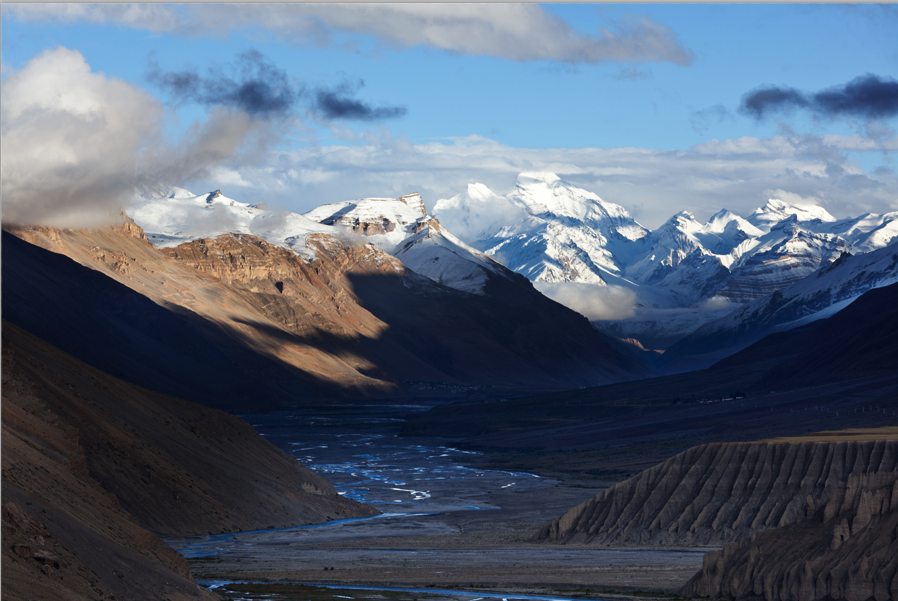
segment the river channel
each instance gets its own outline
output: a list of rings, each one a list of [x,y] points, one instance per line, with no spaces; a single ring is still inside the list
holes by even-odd
[[[235,599],[394,599],[476,599],[479,594],[458,592],[461,587],[490,593],[485,598],[566,598],[565,590],[600,599],[599,590],[664,592],[674,590],[700,568],[703,552],[689,549],[613,550],[590,547],[536,544],[529,541],[538,528],[604,488],[606,483],[571,484],[527,473],[479,469],[470,465],[473,453],[454,448],[450,441],[399,436],[404,416],[425,406],[341,406],[242,417],[271,442],[329,480],[342,495],[377,507],[381,515],[302,527],[166,539],[167,543],[189,559],[195,578]],[[278,585],[235,584],[273,582]],[[307,588],[311,584],[338,588]]]

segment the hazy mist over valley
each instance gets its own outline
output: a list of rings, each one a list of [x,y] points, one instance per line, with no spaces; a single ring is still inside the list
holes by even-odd
[[[237,599],[399,601],[731,599],[737,601],[887,601],[898,598],[898,201],[894,5],[332,4],[5,4],[0,101],[2,224],[2,593],[4,600]]]

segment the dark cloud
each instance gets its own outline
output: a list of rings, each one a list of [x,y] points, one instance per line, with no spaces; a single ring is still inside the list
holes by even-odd
[[[813,101],[817,111],[829,114],[840,114],[871,119],[881,119],[898,115],[898,81],[879,78],[871,73],[853,80],[844,86],[831,88],[814,95]]]
[[[772,86],[755,89],[744,96],[739,111],[760,120],[772,113],[785,112],[796,109],[806,109],[823,116],[830,117],[842,116],[869,119],[882,119],[898,116],[898,81],[879,77],[870,73],[853,80],[842,86],[837,86],[812,94],[804,93],[793,88]]]
[[[209,76],[204,77],[193,71],[168,72],[155,68],[147,75],[150,82],[167,90],[181,101],[191,101],[210,106],[221,106],[242,111],[250,115],[265,118],[287,114],[300,98],[300,92],[290,82],[286,72],[269,61],[257,50],[250,50],[241,54],[231,70],[237,72],[234,76],[226,74],[220,69],[210,70]]]
[[[398,106],[373,106],[355,97],[356,92],[365,84],[360,80],[355,84],[342,84],[334,88],[319,87],[309,88],[290,82],[286,72],[269,61],[258,50],[250,50],[240,55],[228,74],[222,68],[211,68],[207,77],[193,71],[164,71],[154,66],[146,77],[149,81],[171,93],[180,102],[195,102],[211,107],[222,107],[267,119],[288,114],[300,103],[309,104],[314,114],[327,120],[352,120],[371,121],[401,117],[407,114],[407,108]]]
[[[809,102],[805,95],[793,88],[783,88],[772,86],[771,87],[759,88],[745,95],[742,100],[740,111],[759,119],[770,113],[791,110],[798,107],[802,108],[807,106]]]
[[[390,107],[374,107],[352,97],[354,91],[351,86],[345,84],[334,89],[319,89],[314,94],[314,108],[328,120],[356,120],[369,121],[402,117],[407,114],[407,108],[398,106]],[[364,82],[360,81],[355,88],[363,87]]]

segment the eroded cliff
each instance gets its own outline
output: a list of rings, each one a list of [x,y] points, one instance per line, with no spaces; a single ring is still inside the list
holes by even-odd
[[[746,538],[757,533],[791,524],[804,517],[813,515],[834,498],[850,479],[876,474],[894,474],[898,469],[898,440],[868,440],[864,441],[716,443],[695,447],[608,489],[570,510],[541,530],[536,539],[553,542],[624,546],[717,546]]]
[[[759,533],[706,554],[702,570],[680,591],[681,595],[732,598],[762,597],[768,601],[814,601],[826,599],[852,601],[885,601],[898,598],[898,474],[892,471],[850,476],[846,482],[836,487],[826,504],[816,508],[806,518],[780,528]]]

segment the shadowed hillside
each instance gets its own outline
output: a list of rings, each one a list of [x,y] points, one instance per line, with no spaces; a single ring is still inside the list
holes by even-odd
[[[770,336],[708,370],[580,390],[492,402],[470,402],[436,407],[409,420],[405,432],[458,437],[467,448],[505,452],[491,457],[489,465],[506,469],[584,472],[594,474],[633,474],[676,454],[703,443],[747,441],[838,428],[877,426],[898,423],[898,348],[898,284],[870,291],[834,316],[794,331]]]
[[[118,380],[71,357],[4,320],[3,322],[3,599],[82,599],[102,597],[187,599],[211,597],[190,581],[190,571],[182,557],[163,544],[156,535],[203,533],[290,526],[377,513],[372,508],[338,496],[331,485],[259,436],[249,424],[231,415],[152,392]]]

